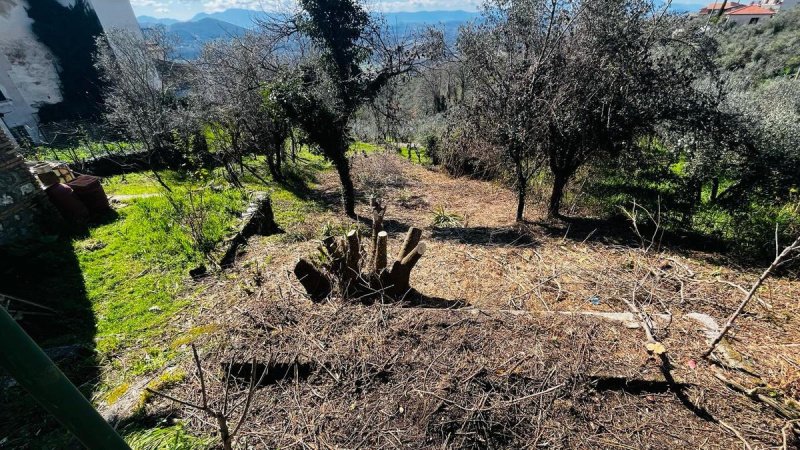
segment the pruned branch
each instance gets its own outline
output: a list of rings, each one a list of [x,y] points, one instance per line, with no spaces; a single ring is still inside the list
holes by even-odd
[[[755,295],[758,290],[763,283],[774,271],[778,267],[786,261],[792,253],[800,249],[800,235],[792,244],[788,246],[779,254],[776,257],[770,265],[753,284],[735,311],[731,314],[723,327],[711,342],[708,348],[702,355],[704,357],[709,357],[718,344],[725,336],[732,327],[734,322],[741,314],[748,303]]]

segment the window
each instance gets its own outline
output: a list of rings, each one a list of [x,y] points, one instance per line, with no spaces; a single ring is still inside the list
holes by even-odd
[[[759,18],[754,17],[749,20],[748,24],[752,25],[757,23],[759,19]]]

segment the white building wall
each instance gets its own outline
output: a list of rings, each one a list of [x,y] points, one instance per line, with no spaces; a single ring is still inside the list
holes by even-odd
[[[759,24],[768,21],[771,17],[768,15],[727,15],[728,20],[738,25],[746,25],[750,23],[751,19],[757,18]]]
[[[58,103],[62,100],[61,87],[55,58],[46,46],[38,41],[32,30],[32,21],[26,14],[27,0],[0,0],[0,86],[12,102],[4,104],[3,120],[9,128],[35,125],[38,120],[36,113],[41,105]],[[87,0],[88,4],[94,9],[104,30],[119,28],[127,29],[141,36],[141,30],[128,0]],[[65,5],[74,4],[74,0],[58,0]]]
[[[48,48],[39,42],[34,35],[31,27],[32,21],[27,15],[25,9],[28,5],[26,1],[20,0],[0,0],[6,6],[0,9],[0,52],[5,57],[0,60],[0,68],[15,85],[22,98],[13,98],[15,104],[39,105],[45,103],[56,103],[62,100],[57,69],[54,59]]]
[[[87,0],[95,11],[103,29],[107,31],[115,29],[126,29],[136,34],[141,37],[143,37],[140,26],[136,18],[129,0]]]
[[[10,76],[12,72],[12,67],[6,56],[0,52],[0,90],[6,99],[0,102],[0,114],[4,118],[0,122],[11,128],[20,127],[25,127],[34,139],[38,139],[38,129],[36,119],[36,109],[31,106]]]
[[[781,5],[781,10],[784,10],[796,7],[798,4],[798,0],[784,0]]]

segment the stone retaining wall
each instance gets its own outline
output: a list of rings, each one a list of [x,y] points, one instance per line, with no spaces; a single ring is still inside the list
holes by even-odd
[[[28,169],[21,157],[16,142],[0,128],[0,245],[6,245],[22,239],[31,237],[39,233],[41,221],[41,214],[45,207],[46,196],[39,183]]]

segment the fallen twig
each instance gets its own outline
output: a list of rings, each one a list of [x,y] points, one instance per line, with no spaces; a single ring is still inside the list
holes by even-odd
[[[770,265],[761,275],[751,287],[747,294],[736,310],[728,319],[725,325],[711,342],[710,347],[701,355],[706,358],[713,352],[717,345],[725,336],[732,326],[734,321],[743,311],[750,300],[756,293],[759,288],[763,283],[772,273],[775,269],[783,263],[792,252],[800,249],[800,236],[798,236],[793,243],[785,248],[781,253],[777,255],[774,261]]]

